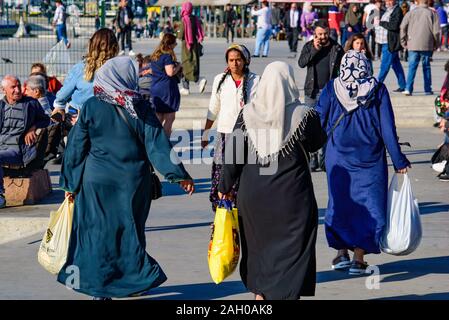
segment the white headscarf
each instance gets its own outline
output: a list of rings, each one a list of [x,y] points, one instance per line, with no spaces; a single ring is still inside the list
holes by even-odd
[[[343,56],[341,64],[339,77],[334,80],[334,89],[338,99],[345,109],[349,112],[354,110],[361,106],[369,106],[371,101],[375,98],[375,92],[378,82],[371,74],[371,67],[367,58],[363,53],[352,50],[350,50]]]
[[[95,72],[94,85],[94,95],[99,99],[108,103],[118,105],[126,109],[126,110],[133,118],[137,118],[137,115],[134,109],[134,105],[144,98],[138,93],[138,71],[139,69],[137,63],[127,56],[119,56],[109,60],[100,68]]]
[[[308,117],[314,110],[303,105],[299,100],[299,91],[295,83],[293,68],[284,62],[277,61],[268,65],[265,69],[258,86],[255,97],[250,103],[244,106],[243,111],[243,116],[245,128],[245,132],[248,137],[253,152],[256,151],[259,162],[263,164],[276,160],[280,152],[287,155],[291,150],[295,141],[300,140],[303,131]]]

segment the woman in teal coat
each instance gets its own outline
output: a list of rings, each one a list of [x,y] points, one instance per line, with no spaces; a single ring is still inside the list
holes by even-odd
[[[109,60],[97,72],[94,82],[94,97],[88,99],[81,110],[79,119],[69,136],[68,146],[63,159],[60,181],[61,186],[75,202],[74,216],[67,261],[58,276],[58,281],[67,285],[72,280],[74,270],[79,270],[79,285],[72,289],[100,299],[107,299],[113,297],[125,297],[157,287],[167,279],[159,264],[146,251],[145,225],[151,204],[152,184],[147,157],[169,182],[178,183],[190,194],[195,190],[191,178],[180,162],[175,163],[171,145],[152,109],[137,92],[138,66],[128,57],[123,56]],[[121,116],[115,106],[121,109],[129,122],[129,126]]]

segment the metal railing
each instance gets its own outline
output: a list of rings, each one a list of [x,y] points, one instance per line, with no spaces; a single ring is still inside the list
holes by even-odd
[[[27,78],[30,72],[31,65],[36,62],[43,62],[48,55],[50,51],[57,43],[57,38],[55,29],[52,25],[53,13],[31,14],[22,8],[10,7],[3,5],[0,12],[0,78],[6,74],[12,74],[17,76],[23,80]],[[79,15],[69,15],[66,22],[67,37],[70,42],[71,46],[66,52],[67,59],[60,63],[67,65],[59,67],[58,70],[66,70],[81,59],[85,53],[89,37],[96,31],[95,17]],[[63,78],[65,74],[54,74]]]

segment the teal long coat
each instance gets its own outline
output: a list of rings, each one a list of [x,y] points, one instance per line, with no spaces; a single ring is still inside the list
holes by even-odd
[[[144,141],[145,149],[138,143],[123,119],[119,115],[112,105],[92,97],[87,101],[82,109],[77,123],[70,133],[67,148],[64,155],[60,179],[60,185],[65,191],[76,192],[74,216],[67,261],[58,276],[58,281],[64,284],[75,285],[74,290],[93,296],[106,297],[126,297],[158,286],[166,280],[166,276],[159,265],[146,251],[145,223],[147,219],[151,203],[152,185],[148,166],[145,162],[146,155],[158,171],[163,174],[168,181],[175,182],[191,178],[184,168],[182,164],[173,164],[170,160],[171,145],[152,109],[146,102],[135,106],[139,119],[134,119],[125,111],[128,120]],[[74,268],[69,266],[79,267],[79,286],[77,289]]]

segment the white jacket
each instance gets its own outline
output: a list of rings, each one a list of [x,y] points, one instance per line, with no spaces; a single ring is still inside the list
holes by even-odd
[[[212,91],[207,118],[212,121],[217,121],[217,131],[220,133],[232,133],[239,114],[244,105],[243,98],[243,80],[237,89],[234,81],[231,76],[227,76],[221,87],[221,91],[217,94],[218,85],[224,74],[223,72],[215,77],[213,84]],[[248,78],[248,85],[247,94],[248,95],[247,103],[253,99],[255,95],[260,76],[250,72]]]

